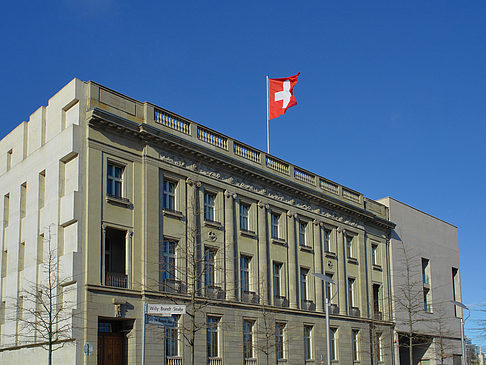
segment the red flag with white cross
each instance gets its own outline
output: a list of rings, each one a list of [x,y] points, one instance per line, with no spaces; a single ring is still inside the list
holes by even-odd
[[[269,111],[268,119],[276,118],[281,115],[285,113],[287,109],[297,104],[295,96],[293,94],[293,88],[296,84],[298,80],[299,72],[298,74],[290,77],[282,78],[268,79],[268,113]]]

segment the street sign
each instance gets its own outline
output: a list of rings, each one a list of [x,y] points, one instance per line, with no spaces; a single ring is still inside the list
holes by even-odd
[[[146,322],[149,324],[153,324],[161,326],[170,327],[175,327],[175,319],[172,317],[164,317],[148,315],[146,317]]]
[[[163,304],[155,304],[147,303],[146,306],[146,313],[148,314],[168,317],[174,314],[185,314],[186,312],[186,307],[185,305]]]
[[[88,356],[92,354],[93,350],[93,345],[89,342],[87,342],[84,347],[84,353]]]

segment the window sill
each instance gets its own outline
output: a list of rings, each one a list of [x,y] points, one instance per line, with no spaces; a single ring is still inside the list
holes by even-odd
[[[347,260],[348,263],[358,265],[358,260],[355,258],[349,257]]]
[[[107,202],[112,204],[119,205],[127,207],[132,207],[132,205],[129,199],[128,198],[106,195],[106,200]]]
[[[272,243],[275,244],[283,246],[287,246],[287,242],[285,240],[278,238],[271,238]]]
[[[177,211],[173,210],[166,209],[162,209],[162,214],[165,216],[174,217],[172,218],[182,219],[183,217],[183,216],[182,212]]]
[[[329,251],[325,251],[325,256],[329,258],[336,258],[336,253]]]
[[[380,271],[382,271],[382,269],[381,265],[373,264],[372,266],[373,270]]]
[[[310,246],[305,245],[301,245],[299,246],[301,251],[303,251],[311,253],[313,252],[313,248]]]
[[[221,223],[216,221],[212,221],[206,220],[204,222],[204,226],[215,228],[221,230],[223,227]]]
[[[257,238],[256,233],[252,231],[246,230],[241,229],[240,232],[241,235],[244,236],[249,237],[255,239]]]

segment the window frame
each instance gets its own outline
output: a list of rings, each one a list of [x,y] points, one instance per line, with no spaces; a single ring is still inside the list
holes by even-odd
[[[356,307],[355,288],[356,282],[356,278],[350,277],[348,277],[348,301],[349,307],[350,309]]]
[[[204,287],[212,287],[216,286],[216,280],[217,282],[216,273],[216,258],[218,250],[213,247],[205,246],[204,249]],[[212,259],[209,262],[208,257]]]
[[[241,292],[249,292],[251,288],[251,267],[252,257],[248,255],[242,254],[240,256],[240,288]],[[246,283],[246,289],[244,289],[244,283]],[[247,265],[242,265],[245,263]],[[242,279],[245,277],[245,280]]]
[[[352,337],[351,335],[352,342],[351,340],[352,348],[352,356],[353,362],[358,362],[360,361],[359,350],[359,344],[360,330],[358,329],[352,329]]]
[[[300,280],[301,303],[302,302],[309,300],[309,288],[308,275],[310,270],[307,268],[301,267],[300,270],[300,276],[299,274]]]
[[[216,217],[216,209],[217,193],[209,190],[205,190],[203,194],[203,212],[204,220],[210,222],[217,222]]]
[[[244,202],[240,202],[239,216],[240,220],[240,230],[249,232],[250,230],[251,225],[250,218],[251,204]]]
[[[345,235],[346,245],[346,255],[348,259],[356,259],[355,254],[356,254],[355,251],[354,242],[355,236],[347,234]]]
[[[275,351],[277,360],[285,360],[286,358],[286,325],[288,325],[284,322],[278,322],[278,320],[275,324],[275,347],[276,345]]]
[[[312,350],[313,340],[312,338],[313,334],[313,326],[311,325],[304,325],[304,361],[308,361],[313,359],[313,348]]]
[[[331,361],[334,361],[338,360],[338,337],[337,339],[338,332],[338,328],[334,327],[330,327],[330,353]]]
[[[244,359],[251,359],[255,358],[254,355],[254,330],[255,320],[245,319],[243,319],[243,355]],[[249,327],[245,326],[249,324]]]
[[[280,238],[280,222],[282,214],[280,213],[275,212],[271,212],[271,238],[274,239],[279,240]]]
[[[217,316],[209,315],[207,317],[206,340],[207,344],[206,349],[208,358],[220,358],[221,342],[220,325],[221,317]]]
[[[331,246],[332,246],[331,240],[332,230],[328,228],[324,227],[322,231],[324,253],[332,253],[334,252]]]
[[[174,319],[175,325],[174,327],[165,327],[165,349],[167,358],[174,357],[180,357],[180,333],[179,322],[182,316],[178,315],[173,315]],[[174,335],[175,332],[175,337]]]
[[[110,197],[121,199],[126,198],[125,185],[126,164],[108,159],[107,163],[106,174],[106,195]],[[119,168],[121,172],[120,177],[116,176],[115,170]],[[116,184],[119,183],[119,190],[120,192],[118,196],[116,193]],[[110,167],[112,168],[112,172],[110,172]],[[115,175],[111,174],[115,172]]]
[[[280,297],[284,296],[282,294],[282,273],[283,263],[274,261],[272,265],[272,276],[273,290],[273,294],[274,298]]]
[[[160,273],[159,280],[162,280],[164,282],[167,280],[176,280],[177,275],[176,271],[177,253],[177,248],[178,242],[174,240],[169,239],[165,239],[159,243],[159,267]],[[166,270],[168,266],[170,270]],[[170,263],[167,262],[170,261]]]
[[[171,179],[168,179],[164,178],[163,183],[163,209],[166,210],[174,212],[177,211],[177,192],[178,182]],[[168,185],[173,185],[173,192],[169,189],[167,189]]]
[[[298,221],[298,232],[299,246],[307,247],[308,246],[307,241],[307,234],[308,222],[304,220],[300,219]]]

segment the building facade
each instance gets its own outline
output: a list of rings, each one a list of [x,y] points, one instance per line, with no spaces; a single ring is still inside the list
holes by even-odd
[[[460,276],[460,266],[457,227],[396,200],[390,197],[378,200],[389,208],[390,219],[396,224],[391,237],[391,264],[392,300],[395,328],[396,361],[400,364],[409,364],[410,352],[410,338],[412,342],[412,354],[414,364],[461,364],[461,345],[460,318],[463,314],[462,309],[452,304],[453,300],[462,303]]]
[[[331,357],[334,364],[391,364],[395,363],[391,288],[390,239],[395,224],[390,221],[387,207],[356,192],[149,103],[135,100],[98,84],[74,79],[39,109],[0,142],[0,192],[3,197],[3,221],[1,274],[0,363],[32,363],[48,357],[41,345],[46,339],[35,331],[36,318],[47,310],[29,296],[32,290],[42,298],[50,284],[49,277],[56,277],[53,308],[68,316],[53,324],[59,330],[53,358],[56,364],[84,364],[84,345],[90,342],[94,351],[88,358],[88,364],[160,364],[165,357],[168,365],[205,364],[319,364],[326,356],[325,295],[330,296]],[[155,324],[157,318],[145,321],[144,303],[186,305],[186,313],[172,316],[165,328]],[[313,273],[327,274],[337,285],[324,285]],[[56,265],[50,276],[46,274],[46,265],[53,256]]]

